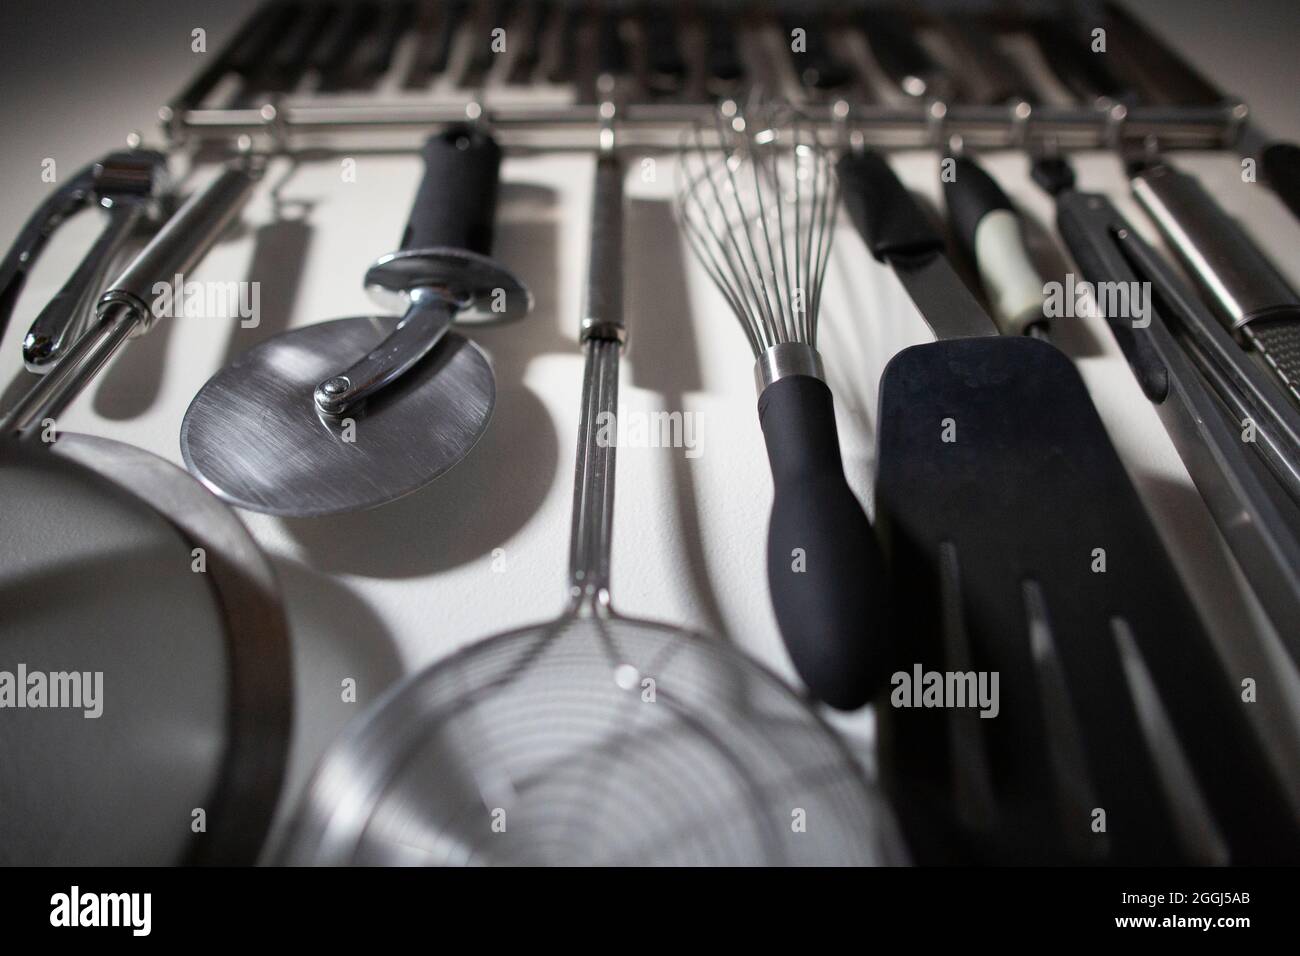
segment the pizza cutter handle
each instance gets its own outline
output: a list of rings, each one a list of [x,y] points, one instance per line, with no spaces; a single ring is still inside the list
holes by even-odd
[[[425,169],[401,243],[402,250],[445,248],[466,250],[486,256],[491,255],[498,189],[501,148],[487,132],[467,124],[456,124],[429,138],[423,148]]]

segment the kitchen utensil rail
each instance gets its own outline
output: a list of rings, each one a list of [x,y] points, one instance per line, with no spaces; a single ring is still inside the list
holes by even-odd
[[[254,150],[276,152],[310,148],[327,150],[379,146],[396,150],[417,150],[433,126],[480,119],[487,121],[506,150],[591,151],[599,146],[599,104],[494,104],[491,97],[441,103],[305,97],[269,101],[253,109],[161,109],[160,118],[172,147],[228,143],[232,149],[241,136],[251,137]],[[941,100],[902,106],[851,104],[843,100],[803,108],[808,122],[823,136],[852,132],[856,143],[877,148],[923,148],[955,134],[973,148],[1008,148],[1041,141],[1062,149],[1102,148],[1122,141],[1155,142],[1165,150],[1229,148],[1236,143],[1249,110],[1241,102],[1209,107],[1116,106],[1106,110],[1027,105],[950,105]],[[706,118],[717,108],[712,104],[630,103],[620,107],[620,146],[627,150],[666,152],[675,150],[682,127]],[[379,133],[392,134],[392,140],[379,143]]]

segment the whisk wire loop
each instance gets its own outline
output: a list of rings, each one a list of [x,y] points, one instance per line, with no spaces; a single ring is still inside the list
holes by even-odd
[[[797,342],[815,346],[818,313],[839,201],[831,158],[811,125],[790,108],[768,106],[744,115],[719,113],[690,127],[683,135],[678,152],[677,213],[693,251],[737,317],[756,357],[777,344]]]

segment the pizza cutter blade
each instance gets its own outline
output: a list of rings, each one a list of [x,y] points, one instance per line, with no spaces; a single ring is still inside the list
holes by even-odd
[[[487,429],[495,401],[495,383],[490,363],[477,345],[449,331],[432,354],[368,401],[356,416],[330,416],[313,407],[312,394],[318,383],[380,343],[397,327],[398,317],[352,317],[310,325],[270,339],[248,351],[208,381],[190,405],[181,428],[181,449],[187,469],[222,499],[240,507],[282,516],[316,516],[367,509],[410,493],[445,473],[468,453]]]
[[[223,500],[248,509],[283,516],[318,516],[363,510],[406,495],[441,476],[469,453],[488,427],[495,399],[495,384],[489,360],[475,344],[449,330],[452,323],[499,322],[521,318],[531,307],[531,295],[518,279],[489,257],[501,150],[484,131],[458,125],[428,139],[424,152],[426,168],[399,251],[380,258],[368,271],[365,282],[371,294],[387,305],[395,295],[406,310],[402,318],[354,317],[294,329],[254,347],[209,380],[192,401],[181,428],[182,455],[190,471]]]

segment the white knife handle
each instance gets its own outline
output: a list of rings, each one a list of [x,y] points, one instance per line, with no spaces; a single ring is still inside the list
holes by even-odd
[[[992,309],[993,317],[1001,332],[1006,335],[1024,335],[1031,325],[1044,323],[1046,319],[1043,308],[1044,295],[1042,279],[1028,256],[1018,215],[1011,210],[993,210],[980,220],[975,233],[975,260]]]

